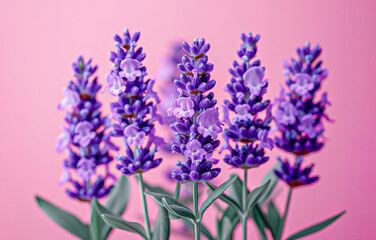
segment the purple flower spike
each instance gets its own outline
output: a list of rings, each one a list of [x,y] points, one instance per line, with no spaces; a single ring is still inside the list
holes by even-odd
[[[187,182],[208,181],[218,176],[220,169],[211,167],[219,161],[212,158],[212,154],[219,145],[218,133],[222,132],[222,125],[219,119],[219,114],[218,110],[215,106],[217,102],[214,98],[214,93],[210,92],[206,93],[214,87],[216,82],[210,79],[210,73],[213,69],[213,64],[209,63],[206,54],[211,46],[203,39],[199,39],[195,38],[191,47],[188,43],[184,42],[182,47],[186,55],[182,57],[181,63],[177,64],[178,68],[182,73],[179,79],[175,79],[174,83],[180,96],[173,102],[173,106],[167,110],[168,115],[174,118],[170,126],[177,136],[177,141],[171,142],[171,149],[173,153],[184,155],[186,159],[185,163],[178,161],[178,169],[173,170],[171,175],[172,179],[182,182]]]
[[[157,112],[157,108],[155,102],[160,103],[159,97],[153,89],[154,80],[144,78],[147,75],[146,68],[141,62],[145,59],[146,54],[142,52],[142,48],[137,48],[137,42],[140,36],[140,32],[135,32],[132,37],[126,28],[122,37],[116,35],[114,36],[116,52],[110,52],[110,59],[114,64],[109,75],[114,77],[117,82],[115,87],[118,94],[114,94],[110,90],[109,92],[118,97],[117,101],[111,103],[111,110],[116,121],[112,126],[111,136],[124,137],[124,143],[126,150],[126,156],[118,155],[117,160],[119,161],[116,167],[122,174],[128,175],[145,172],[156,167],[161,163],[162,159],[159,158],[155,159],[155,154],[158,146],[164,143],[163,139],[155,135],[155,122],[157,121],[163,125],[162,117]]]
[[[141,75],[141,70],[138,70],[141,68],[141,64],[138,60],[134,59],[124,59],[120,64],[120,68],[123,70],[119,72],[119,76],[125,78],[129,81],[135,81],[137,77],[140,77]]]
[[[311,177],[310,174],[314,165],[313,163],[310,167],[309,167],[302,169],[301,170],[301,165],[303,161],[303,157],[298,157],[294,164],[291,167],[287,159],[283,161],[279,157],[278,159],[281,163],[281,169],[277,170],[274,171],[275,175],[279,178],[285,182],[291,187],[295,187],[302,186],[314,183],[314,182],[318,181],[319,177],[317,176]]]
[[[92,197],[100,198],[106,196],[112,188],[115,179],[109,171],[108,165],[113,159],[109,153],[110,149],[117,150],[117,148],[111,141],[111,134],[106,132],[109,126],[108,121],[108,117],[101,115],[100,104],[96,99],[96,95],[101,87],[98,83],[96,78],[90,79],[98,67],[91,65],[91,60],[85,63],[83,58],[79,57],[77,62],[72,64],[74,72],[75,81],[70,81],[64,91],[65,97],[59,106],[59,109],[67,109],[65,120],[68,126],[63,127],[63,133],[59,135],[55,149],[59,152],[67,151],[69,156],[63,163],[64,171],[58,185],[71,184],[75,187],[65,191],[70,197],[85,201],[91,201]],[[104,168],[104,171],[97,171],[98,168]],[[70,174],[74,172],[77,174]]]
[[[322,61],[317,60],[321,52],[321,48],[317,45],[311,50],[309,43],[297,50],[299,57],[291,60],[291,63],[284,61],[285,75],[289,78],[285,81],[289,91],[282,91],[281,95],[277,101],[278,108],[275,112],[274,117],[280,135],[276,137],[274,141],[276,146],[288,152],[292,152],[296,155],[303,155],[320,150],[323,146],[322,137],[324,131],[323,124],[323,119],[328,119],[325,110],[328,103],[326,92],[322,95],[321,99],[315,100],[315,96],[320,87],[323,80],[327,77],[328,73],[327,69],[322,67]]]
[[[232,76],[231,83],[227,84],[225,90],[231,95],[231,101],[225,99],[224,116],[224,121],[228,127],[224,131],[223,135],[226,142],[221,151],[227,149],[231,154],[225,156],[224,161],[234,167],[247,169],[257,167],[266,162],[269,158],[264,156],[264,148],[272,149],[274,147],[273,140],[268,137],[271,119],[269,100],[263,101],[263,96],[266,92],[268,83],[264,80],[265,68],[261,66],[259,60],[252,61],[257,52],[257,43],[260,38],[259,35],[254,36],[250,33],[247,35],[241,34],[242,43],[238,51],[238,55],[241,60],[241,64],[234,60],[233,69],[228,69]],[[257,117],[257,114],[267,109],[267,115],[264,120]],[[229,114],[230,110],[236,114],[230,122],[229,118]],[[232,147],[230,141],[235,142],[235,148]],[[257,140],[258,144],[254,144]]]

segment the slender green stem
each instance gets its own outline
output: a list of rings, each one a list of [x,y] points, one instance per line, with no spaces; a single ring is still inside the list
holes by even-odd
[[[151,238],[151,233],[149,219],[147,207],[146,203],[145,196],[144,192],[145,188],[142,176],[142,173],[139,173],[140,188],[142,201],[143,205],[144,220],[145,224],[146,230],[147,239],[150,240]]]
[[[194,212],[196,219],[194,222],[195,238],[195,240],[200,240],[200,219],[198,207],[198,184],[197,182],[193,182],[193,206]]]
[[[247,209],[247,196],[248,192],[247,185],[247,168],[245,168],[244,171],[244,176],[242,186],[242,196],[243,214],[242,218],[243,234],[243,240],[246,240],[247,238],[247,220],[248,216]]]
[[[287,199],[286,203],[285,210],[284,214],[281,220],[279,225],[277,237],[276,239],[279,240],[281,239],[283,231],[286,218],[289,208],[291,198],[292,194],[292,189],[294,188],[290,187],[289,190]]]

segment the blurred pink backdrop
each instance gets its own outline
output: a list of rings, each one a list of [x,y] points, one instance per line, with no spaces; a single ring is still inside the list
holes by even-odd
[[[294,192],[285,232],[290,234],[304,227],[347,209],[347,214],[327,229],[306,239],[376,239],[375,222],[376,210],[375,171],[376,163],[373,150],[375,133],[376,75],[376,2],[372,0],[364,1],[333,0],[235,1],[131,1],[104,1],[74,0],[58,1],[44,0],[22,1],[0,0],[0,71],[1,75],[0,104],[1,113],[0,124],[1,164],[0,239],[48,239],[63,240],[75,238],[50,221],[37,207],[33,197],[37,193],[87,220],[90,211],[87,205],[69,199],[57,184],[61,171],[61,164],[63,157],[54,152],[55,140],[63,123],[64,113],[57,111],[57,104],[63,96],[62,89],[71,77],[71,63],[80,54],[93,58],[99,69],[100,83],[105,84],[105,74],[110,70],[109,51],[113,49],[112,35],[123,31],[124,27],[130,28],[131,32],[138,30],[142,32],[140,43],[147,54],[146,63],[150,78],[157,78],[161,62],[174,39],[185,39],[190,41],[195,37],[205,37],[212,47],[208,57],[215,65],[213,76],[218,82],[215,91],[220,103],[227,94],[222,94],[224,86],[229,79],[228,69],[236,55],[240,42],[240,32],[261,33],[258,57],[266,68],[266,75],[270,82],[268,97],[273,98],[279,94],[279,87],[283,82],[281,60],[295,56],[295,48],[308,41],[322,44],[324,64],[330,73],[322,88],[329,92],[332,105],[327,111],[336,124],[326,124],[327,144],[321,152],[310,156],[307,160],[316,163],[315,173],[321,176],[319,183]],[[130,220],[142,222],[138,189],[132,177],[132,194],[128,207],[123,217]],[[249,182],[253,188],[257,185],[266,171],[275,164],[275,155],[287,155],[281,151],[274,149],[269,163],[251,172]],[[163,170],[175,165],[175,159],[165,158],[161,168],[145,173],[145,179],[163,182]],[[116,230],[111,239],[139,239],[136,235]],[[104,112],[109,112],[108,103],[115,99],[106,94],[98,96],[104,105]],[[279,207],[284,204],[286,187],[280,183],[281,194]],[[222,180],[234,170],[223,164]],[[210,214],[203,219],[207,225],[214,225],[214,215]],[[249,239],[258,239],[251,226],[252,233]],[[149,209],[155,208],[154,202],[149,199]],[[153,218],[156,212],[152,210]]]

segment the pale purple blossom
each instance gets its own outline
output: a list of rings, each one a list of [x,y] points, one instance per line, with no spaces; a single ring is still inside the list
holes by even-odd
[[[313,139],[315,138],[317,134],[316,130],[314,126],[315,122],[315,120],[312,114],[311,115],[310,113],[303,116],[299,119],[300,123],[297,127],[298,130],[307,134],[308,138]],[[321,131],[321,129],[320,127],[316,128]]]
[[[58,186],[62,186],[64,183],[68,182],[71,178],[71,176],[69,171],[66,167],[64,171],[61,175],[58,183],[60,185]]]
[[[251,94],[251,98],[253,99],[256,97],[261,95],[263,88],[267,83],[266,81],[262,81],[264,77],[264,71],[265,71],[263,67],[259,67],[255,66],[250,68],[244,73],[243,77],[244,81],[249,89]]]
[[[79,145],[83,147],[87,147],[90,143],[93,138],[95,138],[97,132],[93,131],[93,126],[90,122],[86,121],[81,121],[83,122],[79,122],[75,127],[74,131],[75,135],[74,138],[74,142],[79,144]]]
[[[153,85],[155,84],[155,80],[150,80],[148,83],[146,91],[146,93],[145,97],[148,98],[154,98],[157,104],[161,103],[160,102],[160,100],[158,96],[157,91],[156,93],[153,89]]]
[[[198,115],[196,120],[198,125],[197,131],[205,137],[210,136],[214,139],[217,138],[218,134],[222,132],[221,122],[219,120],[219,115],[218,108],[211,108],[203,112]]]
[[[235,108],[235,112],[237,113],[233,119],[234,123],[236,121],[246,120],[251,119],[252,115],[249,112],[251,108],[249,105],[250,104],[243,104],[241,105],[237,105]]]
[[[291,90],[300,96],[304,96],[310,91],[314,88],[314,83],[313,79],[309,74],[305,73],[299,73],[294,75],[294,83],[291,84],[290,87]]]
[[[95,163],[91,160],[86,158],[81,158],[77,164],[77,175],[80,177],[85,181],[89,180],[91,176],[96,174],[95,167],[96,167]]]
[[[187,145],[186,146],[186,150],[184,151],[184,155],[191,158],[194,161],[201,161],[206,153],[206,151],[202,148],[202,144],[196,139],[192,139],[194,140],[189,141]]]
[[[176,106],[173,108],[172,113],[176,118],[184,118],[191,117],[194,115],[194,111],[193,106],[194,108],[194,102],[190,99],[192,98],[181,97],[176,100]]]
[[[78,105],[80,101],[80,97],[78,93],[75,91],[67,87],[66,86],[63,90],[65,97],[60,103],[58,107],[59,110],[61,110],[74,107]]]
[[[57,139],[56,150],[59,153],[63,152],[68,146],[70,141],[70,137],[69,133],[68,133],[64,131],[64,132],[59,135]]]
[[[146,136],[146,133],[140,129],[137,123],[133,123],[129,125],[124,129],[123,133],[126,138],[128,145],[132,145],[139,146],[143,144],[144,142],[143,138]]]
[[[117,96],[126,91],[126,87],[123,79],[117,75],[107,74],[106,76],[107,80],[107,84],[104,89],[103,91],[103,93],[108,86],[108,92],[111,94],[115,96]]]
[[[127,80],[131,81],[135,81],[137,76],[138,77],[141,76],[141,72],[140,67],[141,69],[141,64],[138,60],[134,59],[131,59],[127,58],[120,63],[120,68],[123,70],[119,72],[120,77],[124,77],[128,79]]]
[[[296,117],[298,114],[298,112],[295,106],[290,102],[285,101],[281,103],[279,108],[276,111],[274,116],[278,124],[279,123],[285,125],[291,125],[295,123],[296,121]]]
[[[271,150],[273,149],[274,145],[273,140],[270,138],[268,138],[269,131],[265,129],[263,129],[259,131],[257,135],[258,138],[261,142],[260,147],[265,147]]]

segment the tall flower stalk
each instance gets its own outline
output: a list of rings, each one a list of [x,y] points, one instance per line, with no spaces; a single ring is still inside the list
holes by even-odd
[[[263,100],[263,95],[266,93],[268,84],[264,77],[265,67],[260,66],[260,60],[253,60],[257,52],[257,43],[260,39],[260,35],[253,36],[250,32],[248,35],[241,34],[242,44],[237,52],[241,62],[233,61],[233,68],[228,69],[232,76],[231,83],[227,84],[225,90],[231,95],[231,100],[225,100],[225,107],[223,108],[224,116],[224,121],[227,126],[223,134],[226,144],[221,150],[227,149],[230,153],[225,156],[224,161],[228,164],[234,167],[243,169],[244,175],[242,185],[241,208],[241,219],[243,227],[243,240],[247,239],[247,221],[249,213],[249,209],[247,209],[247,198],[248,194],[247,181],[248,169],[257,167],[268,161],[269,157],[265,156],[265,148],[273,149],[273,141],[268,136],[270,128],[271,116],[269,100]],[[261,119],[258,114],[266,111],[266,115],[265,119]],[[229,111],[235,113],[234,117],[230,121]],[[231,142],[235,143],[235,147],[231,147]]]
[[[68,158],[64,160],[63,165],[65,170],[60,180],[60,185],[67,183],[71,183],[74,188],[66,189],[66,193],[71,197],[84,201],[91,201],[92,197],[101,198],[107,195],[110,191],[116,178],[110,173],[108,165],[113,159],[109,153],[109,149],[118,150],[110,141],[110,135],[105,132],[110,126],[110,121],[108,117],[102,117],[100,109],[101,105],[96,99],[96,95],[102,86],[98,84],[96,76],[93,80],[89,80],[95,72],[98,66],[91,66],[91,59],[87,62],[80,56],[77,61],[72,65],[74,72],[75,81],[69,81],[68,86],[64,88],[64,93],[65,97],[58,106],[59,110],[67,110],[65,118],[67,126],[63,126],[63,133],[59,135],[57,142],[56,149],[59,153],[64,151],[68,152]],[[104,175],[99,174],[96,169],[100,166],[104,166],[105,171]]]
[[[126,154],[115,157],[120,162],[115,166],[122,174],[127,175],[137,174],[140,185],[140,189],[143,208],[146,233],[146,238],[151,240],[151,234],[149,217],[144,193],[145,189],[142,174],[149,170],[158,166],[163,159],[154,157],[159,145],[164,143],[163,139],[155,136],[155,122],[158,121],[162,124],[162,117],[157,114],[157,110],[156,103],[160,102],[156,92],[153,91],[153,86],[156,80],[146,79],[146,67],[141,64],[146,56],[141,47],[137,48],[137,42],[140,36],[140,32],[136,32],[131,36],[127,28],[125,30],[122,37],[114,34],[115,45],[117,52],[110,52],[110,60],[114,63],[111,72],[107,76],[107,84],[108,92],[117,97],[119,101],[111,103],[111,109],[113,116],[117,123],[113,124],[112,136],[123,137]]]
[[[322,61],[318,60],[322,50],[319,44],[312,48],[308,42],[306,45],[297,49],[298,59],[291,59],[291,63],[284,61],[284,75],[288,78],[286,84],[288,88],[287,93],[282,89],[280,98],[277,101],[278,107],[275,112],[274,117],[279,134],[275,139],[276,146],[295,155],[295,162],[291,166],[288,159],[284,160],[277,158],[281,165],[281,169],[275,169],[275,175],[290,186],[284,214],[279,225],[276,239],[280,239],[282,236],[284,225],[288,211],[292,192],[294,188],[314,183],[320,178],[317,176],[310,176],[314,163],[305,168],[300,167],[304,161],[303,156],[321,149],[324,144],[322,140],[324,130],[323,123],[323,119],[329,119],[325,113],[326,106],[330,104],[327,98],[327,93],[322,94],[321,98],[317,100],[317,92],[320,88],[324,79],[327,77],[328,73],[327,69],[322,67]]]

